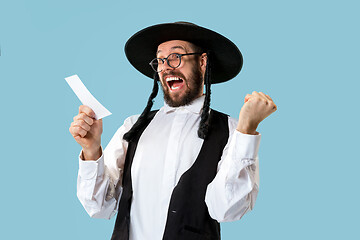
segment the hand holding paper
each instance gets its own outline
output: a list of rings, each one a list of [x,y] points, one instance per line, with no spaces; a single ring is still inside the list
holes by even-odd
[[[96,160],[100,157],[102,153],[101,146],[101,135],[103,130],[102,123],[102,118],[111,114],[108,110],[104,107],[94,98],[81,81],[77,75],[70,76],[72,77],[65,78],[67,82],[84,105],[79,106],[79,114],[75,116],[73,121],[69,129],[70,132],[76,141],[76,142],[80,144],[82,148],[82,160]]]
[[[65,79],[69,85],[83,104],[91,108],[95,113],[95,119],[97,120],[105,117],[112,114],[110,111],[109,111],[99,102],[97,100],[88,90],[77,75],[75,75],[65,78]]]

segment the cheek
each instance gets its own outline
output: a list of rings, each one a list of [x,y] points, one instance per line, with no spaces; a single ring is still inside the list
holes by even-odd
[[[161,87],[162,86],[164,90],[167,86],[167,84],[161,79],[160,78]]]
[[[159,80],[160,82],[163,86],[166,85],[166,81],[165,83],[164,78],[162,74],[159,74]]]

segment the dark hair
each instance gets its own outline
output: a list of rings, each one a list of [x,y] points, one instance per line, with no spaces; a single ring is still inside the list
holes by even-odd
[[[211,65],[210,57],[211,59],[210,52],[211,51],[206,51],[207,55],[207,61],[205,74],[204,78],[205,92],[205,98],[202,110],[201,118],[199,127],[198,132],[198,136],[203,139],[205,139],[208,133],[210,124],[209,121],[210,99],[211,91],[211,68],[210,63]],[[205,50],[197,45],[198,44],[191,43],[194,52],[205,52]]]
[[[138,131],[142,128],[146,121],[148,115],[153,105],[153,101],[156,96],[157,96],[158,92],[158,83],[159,77],[157,73],[154,73],[154,80],[152,93],[151,93],[147,103],[147,105],[140,116],[139,117],[135,124],[132,127],[125,135],[124,133],[123,139],[129,142],[133,141],[132,140],[135,136]]]
[[[199,127],[198,132],[198,136],[203,139],[205,139],[208,133],[209,129],[209,124],[210,126],[209,119],[210,102],[211,88],[211,70],[210,51],[207,51],[207,62],[204,80],[205,88],[206,91],[205,98],[202,110],[201,118]]]

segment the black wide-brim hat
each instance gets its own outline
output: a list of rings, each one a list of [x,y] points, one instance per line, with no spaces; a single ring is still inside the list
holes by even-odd
[[[125,44],[125,53],[130,63],[139,71],[148,77],[153,78],[154,72],[149,63],[153,59],[156,57],[156,52],[159,45],[164,42],[172,40],[182,40],[190,42],[202,48],[205,52],[210,51],[211,55],[211,84],[218,83],[227,81],[235,77],[241,70],[243,63],[242,54],[235,44],[227,38],[216,32],[203,27],[198,26],[194,24],[186,22],[175,22],[155,25],[148,27],[134,34]]]

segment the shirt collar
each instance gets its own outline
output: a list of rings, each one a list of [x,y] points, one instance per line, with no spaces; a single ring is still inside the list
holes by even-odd
[[[166,113],[174,112],[180,110],[180,109],[184,109],[188,111],[199,115],[202,109],[205,97],[205,95],[202,95],[194,100],[188,105],[177,107],[173,107],[169,106],[165,101],[163,108],[162,106],[162,110]]]

